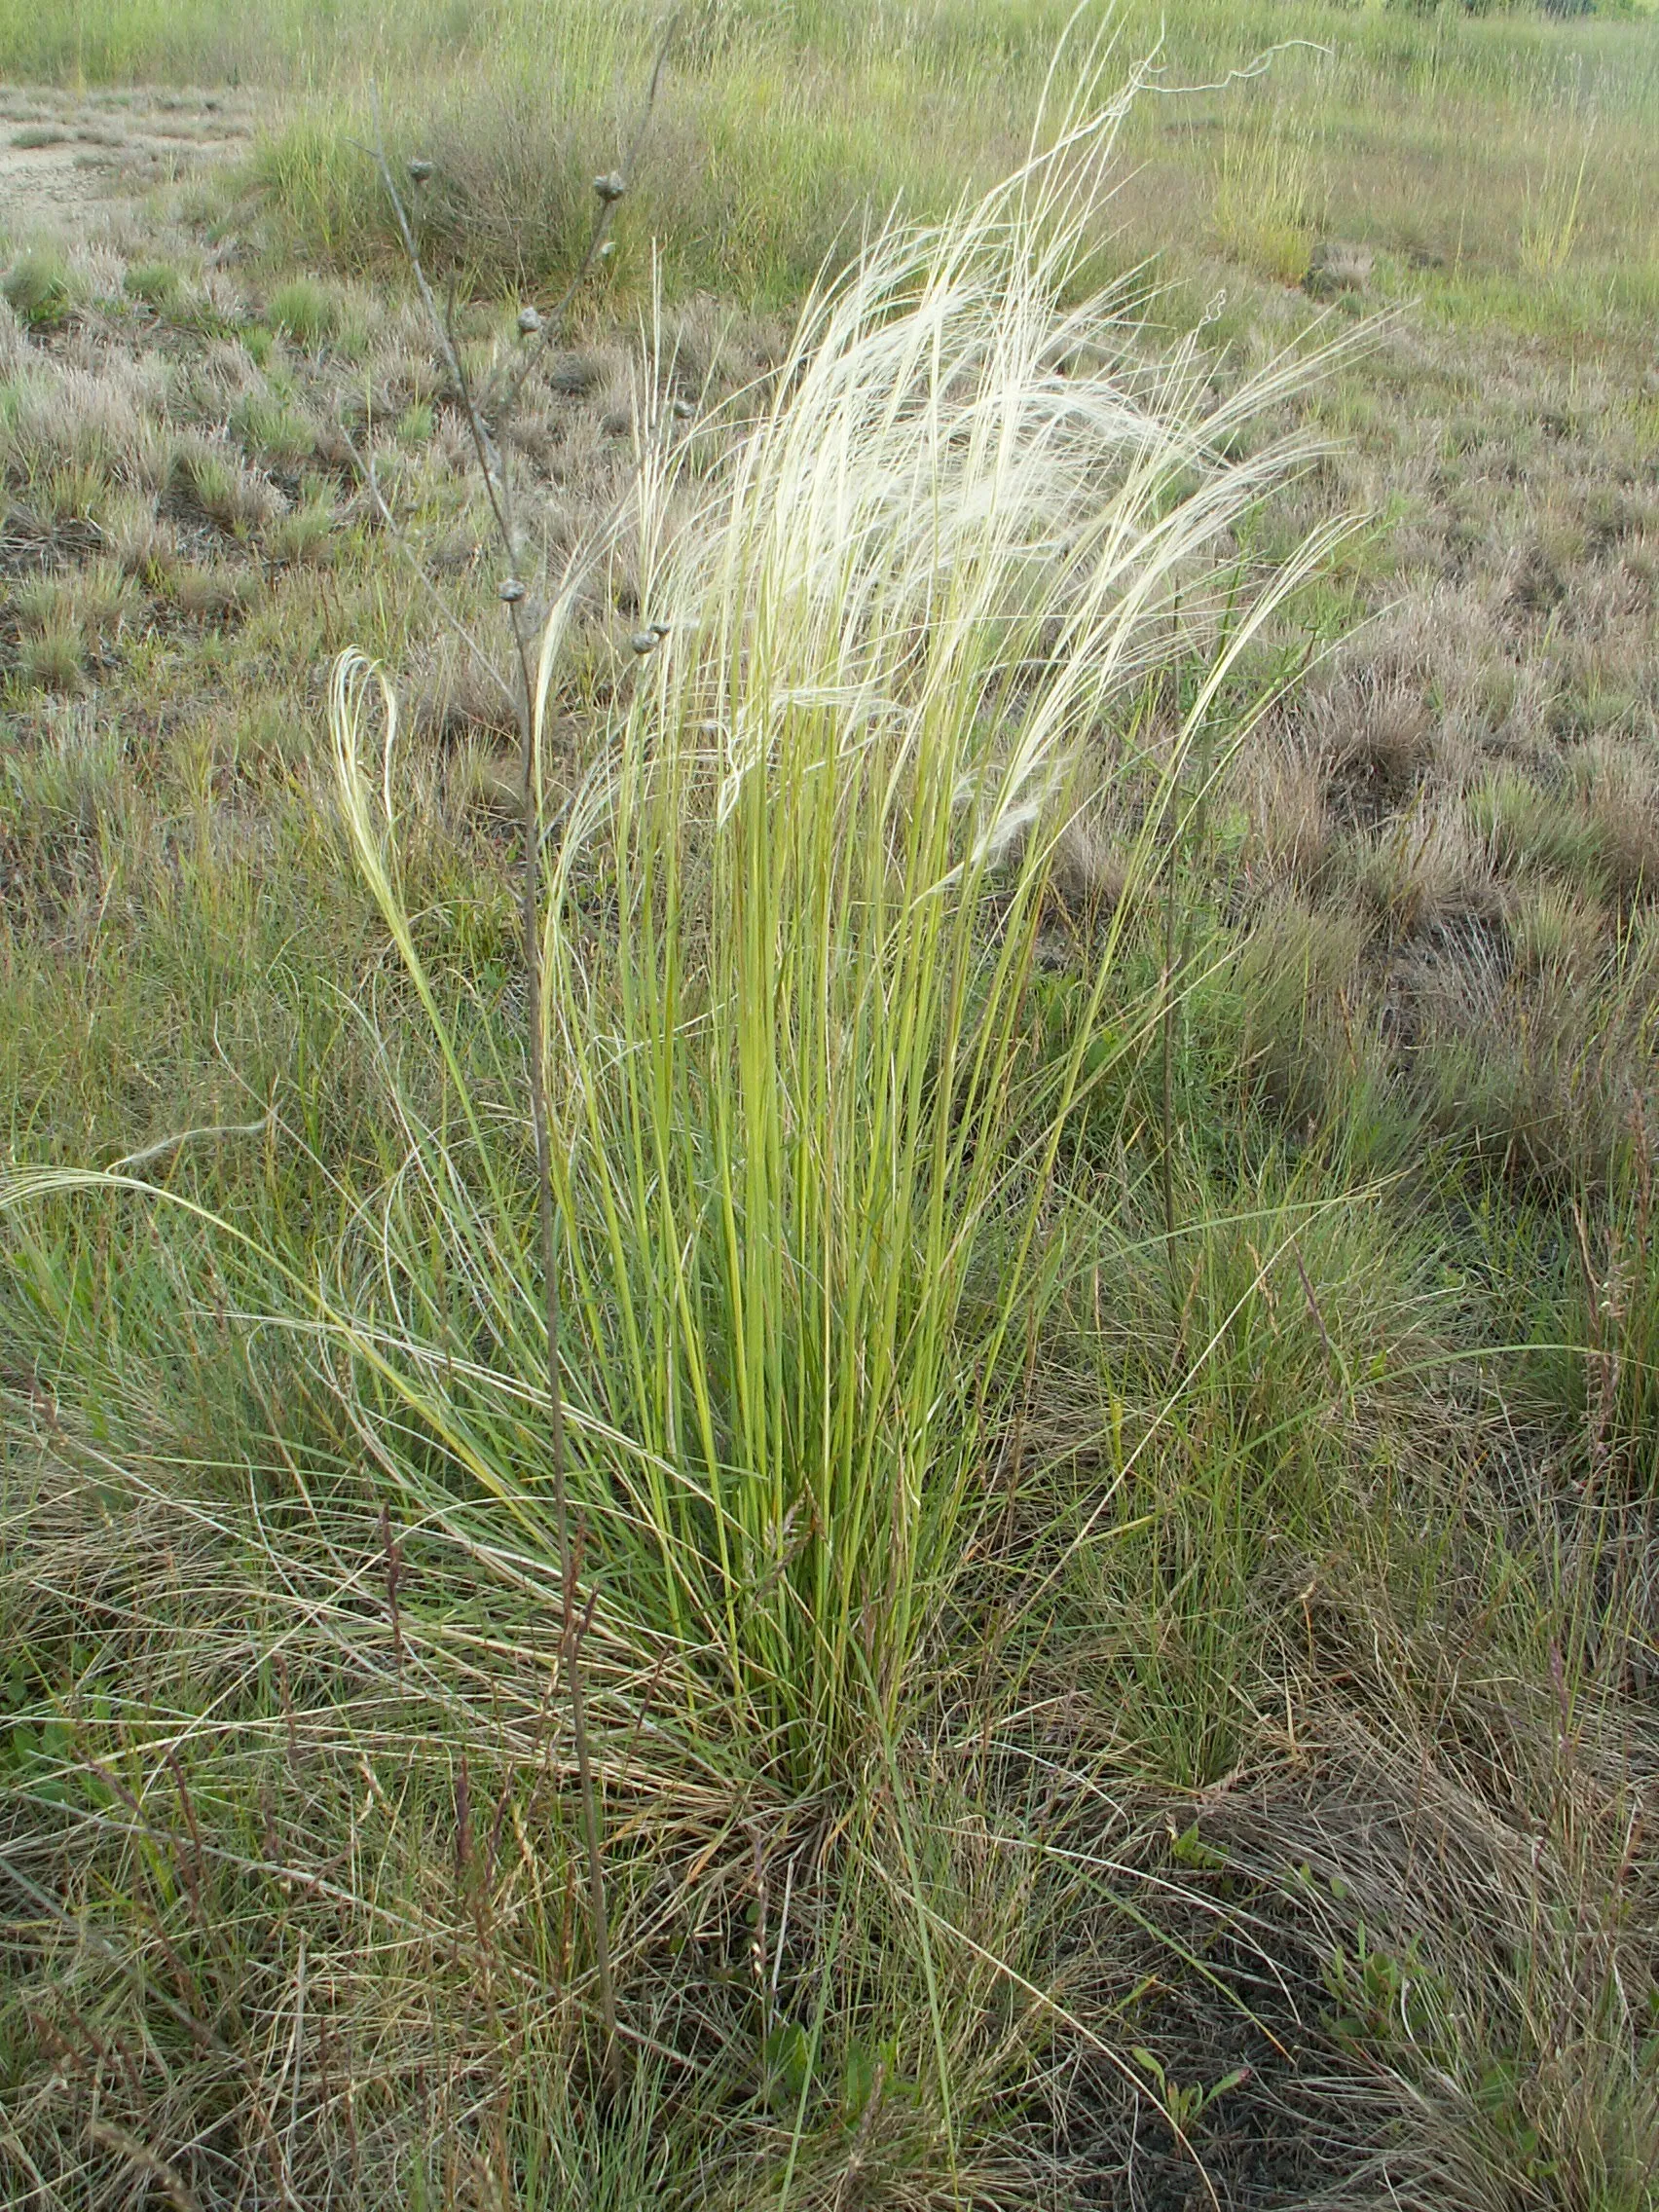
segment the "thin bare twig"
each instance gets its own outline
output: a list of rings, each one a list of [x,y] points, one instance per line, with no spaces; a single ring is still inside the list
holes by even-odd
[[[587,1725],[584,1673],[580,1661],[581,1626],[593,1609],[579,1605],[577,1536],[569,1497],[567,1438],[560,1349],[561,1303],[546,1068],[547,1045],[541,936],[542,904],[538,697],[513,506],[510,461],[505,429],[534,361],[565,321],[579,287],[601,252],[614,210],[626,188],[625,171],[594,180],[599,205],[586,253],[550,316],[520,319],[527,346],[518,367],[502,385],[475,391],[455,334],[454,295],[441,311],[421,258],[417,238],[386,154],[377,112],[375,158],[415,279],[461,404],[507,568],[499,588],[514,642],[522,770],[521,806],[523,848],[521,912],[528,1007],[531,1109],[536,1158],[538,1226],[543,1283],[552,1491],[562,1591],[561,1659],[570,1698],[590,1895],[591,1928],[610,2079],[615,2089],[621,2085],[621,2054],[604,1877],[599,1791]],[[624,161],[630,170],[650,118],[678,24],[674,18],[659,47],[642,114]],[[362,471],[384,518],[390,519],[369,467]]]
[[[513,689],[429,576],[401,531],[380,488],[371,450],[360,453],[343,424],[338,431],[360,478],[368,490],[381,520],[394,545],[432,603],[441,619],[455,633],[508,704],[516,704]]]
[[[595,265],[604,246],[621,193],[608,190],[600,193],[600,205],[586,250],[559,299],[548,312],[503,395],[507,407],[515,404],[529,374],[549,343],[561,333],[579,290]],[[678,10],[670,18],[659,45],[642,110],[615,179],[603,180],[608,187],[614,181],[625,189],[631,178],[654,107],[674,41],[679,33],[682,12]]]

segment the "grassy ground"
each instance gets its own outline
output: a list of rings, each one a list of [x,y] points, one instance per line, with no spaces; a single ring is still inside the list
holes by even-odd
[[[1659,2201],[1659,1873],[1649,1830],[1659,1745],[1653,1071],[1659,986],[1659,225],[1646,174],[1659,113],[1659,32],[1649,21],[1297,6],[1178,7],[1060,294],[1119,276],[1112,321],[998,287],[1008,242],[982,237],[912,357],[925,283],[791,337],[802,293],[895,197],[934,213],[1020,156],[1064,13],[1051,6],[692,8],[604,260],[529,383],[513,436],[533,605],[599,517],[626,516],[570,609],[548,694],[560,914],[548,937],[577,1573],[625,2060],[613,2088],[601,2046],[551,1514],[515,861],[514,711],[490,525],[456,391],[410,290],[363,145],[377,82],[391,150],[437,165],[412,197],[478,376],[581,254],[596,174],[626,151],[651,44],[644,10],[36,7],[0,24],[13,151],[119,165],[73,237],[17,221],[0,329],[0,1076],[4,1135],[0,2174],[28,2205],[1367,2205],[1621,2212]],[[237,88],[259,135],[235,167],[137,201],[158,137],[216,131],[199,84]],[[328,714],[332,664],[349,645],[382,656],[403,715],[384,778],[374,715]],[[1111,74],[1148,48],[1129,9]],[[1335,342],[1311,381],[1273,365]]]

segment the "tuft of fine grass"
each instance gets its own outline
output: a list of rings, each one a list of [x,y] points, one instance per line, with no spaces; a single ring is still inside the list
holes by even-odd
[[[176,305],[182,295],[183,281],[179,272],[170,262],[155,261],[129,268],[123,279],[124,289],[132,297],[165,313]]]
[[[308,350],[314,350],[337,331],[340,319],[338,301],[321,285],[310,277],[297,277],[277,288],[269,301],[267,311],[271,323]]]
[[[72,620],[55,620],[22,642],[18,654],[18,673],[25,685],[49,692],[70,694],[82,687],[85,664],[85,643],[79,625]]]
[[[66,260],[58,253],[42,249],[24,254],[8,272],[3,286],[6,301],[26,326],[49,327],[63,321],[71,303],[71,289]]]

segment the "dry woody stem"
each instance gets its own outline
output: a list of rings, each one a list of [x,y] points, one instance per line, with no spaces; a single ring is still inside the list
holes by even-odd
[[[559,1347],[561,1318],[551,1129],[546,1088],[546,1010],[541,942],[542,868],[535,656],[526,617],[507,444],[503,434],[532,367],[552,334],[563,330],[579,289],[597,263],[651,115],[677,26],[672,19],[657,51],[643,110],[622,168],[594,179],[597,211],[586,250],[563,295],[545,318],[529,310],[520,316],[523,357],[497,389],[475,393],[456,343],[452,314],[441,311],[423,264],[416,234],[378,133],[374,154],[413,276],[461,404],[505,564],[499,594],[510,621],[517,680],[514,702],[521,745],[522,944],[526,980],[530,1095],[536,1161],[538,1228],[543,1283],[550,1459],[562,1593],[562,1631],[558,1656],[571,1705],[588,1878],[591,1931],[604,2029],[607,2067],[613,2090],[621,2089],[622,2066],[603,1859],[602,1810],[589,1732],[580,1644],[585,1619],[579,1600],[576,1533],[570,1505],[563,1386]],[[417,188],[431,174],[430,165],[419,160],[408,165]]]

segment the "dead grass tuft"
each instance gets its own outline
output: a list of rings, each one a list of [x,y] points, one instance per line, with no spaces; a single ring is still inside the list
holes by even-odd
[[[1339,813],[1371,820],[1408,795],[1432,753],[1432,714],[1419,686],[1401,674],[1382,669],[1348,667],[1313,694],[1306,711],[1311,741],[1330,765]]]
[[[1244,808],[1248,823],[1247,856],[1251,864],[1265,869],[1269,881],[1306,890],[1318,884],[1330,855],[1332,836],[1327,762],[1298,722],[1275,731],[1262,746],[1247,748],[1230,778],[1230,793]]]
[[[258,601],[260,589],[258,578],[243,571],[189,564],[171,571],[164,579],[170,602],[187,617],[206,622],[219,622],[247,612]]]
[[[1096,928],[1114,912],[1132,882],[1133,868],[1125,844],[1096,809],[1082,808],[1071,817],[1055,840],[1052,866],[1052,888],[1071,919],[1088,931]]]
[[[113,477],[125,473],[147,432],[156,433],[165,380],[119,354],[107,374],[75,367],[35,369],[14,387],[11,411],[0,448],[7,476],[19,487],[43,481],[56,468],[67,466],[94,467]]]
[[[434,642],[413,666],[409,690],[409,712],[413,729],[426,741],[454,745],[481,739],[513,737],[518,731],[508,671],[492,660],[487,662],[454,637],[446,636]]]
[[[145,575],[175,557],[178,550],[176,532],[161,519],[155,494],[136,490],[115,493],[106,505],[100,526],[100,535],[112,558],[131,575]]]
[[[1584,989],[1584,969],[1604,976],[1606,955],[1592,945],[1587,910],[1559,890],[1531,893],[1528,903],[1529,958],[1517,959],[1508,933],[1465,944],[1456,960],[1439,959],[1416,980],[1421,1027],[1411,1066],[1431,1124],[1493,1171],[1533,1180],[1546,1188],[1604,1187],[1647,1091],[1648,1050],[1642,1023],[1623,1020],[1617,1003]],[[1595,1011],[1587,1020],[1586,995]]]
[[[1627,742],[1601,740],[1588,743],[1571,756],[1568,771],[1574,800],[1582,808],[1603,873],[1613,897],[1626,906],[1659,893],[1659,757],[1651,745],[1640,746]]]

